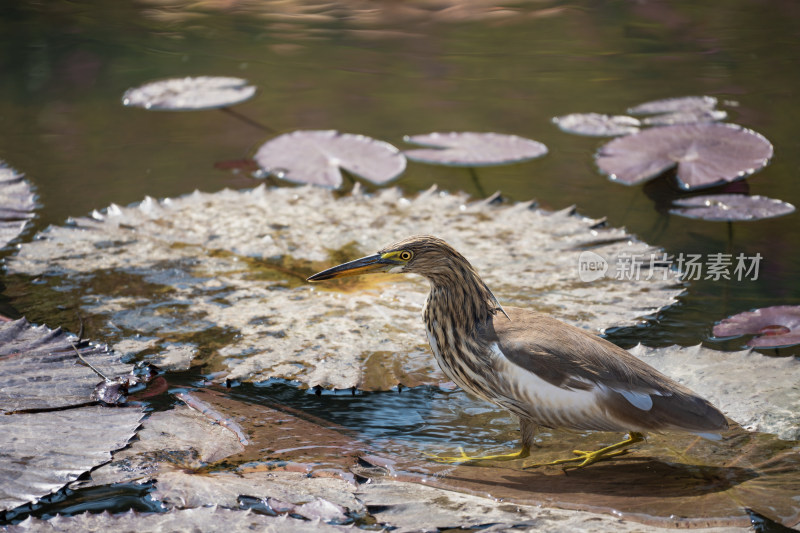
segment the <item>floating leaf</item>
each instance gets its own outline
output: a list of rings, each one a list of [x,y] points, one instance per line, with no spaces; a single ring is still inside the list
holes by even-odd
[[[405,142],[430,148],[407,150],[403,153],[410,160],[431,164],[474,167],[502,165],[524,161],[540,157],[547,153],[547,147],[542,143],[517,136],[495,133],[452,132],[448,133],[431,133],[404,137]]]
[[[800,344],[800,306],[775,306],[743,312],[726,318],[715,325],[713,329],[714,337],[733,337],[745,335],[755,335],[746,345],[753,347],[782,347]]]
[[[88,512],[70,517],[58,516],[45,520],[30,517],[16,525],[8,526],[6,531],[16,533],[34,531],[71,533],[77,531],[167,531],[173,532],[184,531],[209,531],[223,526],[226,533],[249,533],[253,531],[303,533],[354,532],[353,528],[328,524],[315,521],[311,522],[284,516],[279,517],[267,516],[248,510],[235,510],[212,506],[172,511],[168,513],[141,513],[133,511],[120,514],[111,514],[107,512],[96,514]]]
[[[451,530],[496,531],[583,531],[597,533],[622,533],[643,531],[641,523],[621,520],[617,517],[589,512],[520,504],[513,500],[493,499],[446,490],[418,483],[400,482],[389,482],[377,477],[371,483],[361,486],[356,494],[368,507],[372,516],[382,524],[404,531],[447,531]],[[493,488],[487,484],[474,494],[493,494]],[[731,531],[714,529],[703,529],[703,533],[723,533]]]
[[[173,78],[155,81],[138,87],[129,89],[124,93],[122,101],[124,106],[133,106],[153,110],[165,110],[178,111],[211,109],[231,106],[250,99],[256,93],[256,87],[249,85],[247,80],[233,77],[201,76],[197,77]]]
[[[143,415],[141,408],[109,408],[97,406],[30,414],[4,415],[0,438],[0,510],[8,510],[36,500],[61,488],[85,472],[110,460],[112,451],[123,447],[133,435]]]
[[[652,114],[694,112],[703,111],[712,111],[716,106],[718,101],[715,97],[705,96],[690,96],[686,97],[669,98],[647,102],[628,109],[628,112],[632,114]]]
[[[680,528],[736,527],[745,528],[751,525],[747,507],[788,527],[800,522],[800,506],[796,497],[800,488],[800,455],[796,441],[780,441],[771,436],[734,429],[726,433],[721,443],[705,441],[699,437],[673,433],[649,435],[647,442],[621,457],[564,474],[560,466],[523,469],[524,461],[498,462],[489,466],[466,465],[446,466],[403,459],[392,462],[385,472],[391,480],[419,482],[429,486],[473,494],[486,495],[509,506],[536,505],[608,513],[621,520],[641,522],[649,526]],[[528,461],[545,461],[568,455],[573,448],[594,449],[619,439],[619,435],[596,433],[579,435],[549,430]],[[376,477],[377,469],[354,470],[362,476]],[[372,458],[365,457],[362,461],[374,464]]]
[[[0,161],[0,248],[4,247],[21,233],[34,215],[33,211],[35,207],[35,197],[32,191],[30,183],[20,174]]]
[[[795,208],[792,204],[779,200],[756,195],[752,196],[737,194],[719,194],[715,195],[704,195],[678,199],[672,202],[677,207],[670,209],[670,213],[684,217],[714,221],[747,221],[778,217],[794,212]]]
[[[641,124],[639,120],[633,117],[621,115],[616,116],[594,113],[575,113],[559,117],[555,117],[551,120],[563,131],[575,134],[591,136],[612,136],[627,135],[637,133]]]
[[[367,383],[378,389],[398,383],[400,376],[411,376],[410,384],[445,382],[430,353],[419,312],[430,287],[420,278],[400,276],[354,278],[322,287],[304,282],[308,275],[343,261],[368,254],[402,236],[427,232],[439,234],[469,258],[503,304],[532,307],[594,330],[631,323],[671,303],[679,292],[677,272],[667,271],[626,279],[613,277],[614,264],[633,254],[651,255],[659,252],[618,229],[595,227],[597,221],[574,215],[571,209],[555,212],[533,209],[530,203],[469,202],[464,194],[451,195],[432,190],[409,199],[393,188],[369,196],[358,192],[336,199],[331,191],[313,187],[269,189],[262,187],[244,192],[200,193],[160,202],[151,199],[132,207],[110,207],[106,213],[76,220],[68,227],[50,227],[7,262],[7,268],[22,288],[17,306],[46,305],[70,299],[81,302],[81,312],[106,339],[126,340],[120,329],[158,340],[141,347],[148,355],[179,342],[189,347],[203,346],[205,366],[210,371],[228,371],[231,379],[262,380],[278,376],[307,384],[344,389]],[[589,248],[611,264],[611,275],[589,284],[580,280],[577,260]],[[377,357],[369,366],[366,362],[379,353],[396,361],[401,373],[371,378],[361,371],[388,373]],[[39,276],[35,302],[28,305],[29,276]],[[123,292],[117,278],[132,287],[147,287],[147,291]],[[56,309],[38,309],[39,314],[56,313]],[[86,293],[94,294],[91,300],[80,299]]]
[[[77,345],[78,339],[58,329],[52,330],[44,326],[32,326],[23,318],[12,322],[0,323],[0,380],[4,384],[0,389],[0,410],[7,413],[22,410],[64,407],[83,404],[93,401],[92,394],[99,379],[92,371],[78,360],[75,349],[91,364],[113,376],[129,372],[132,366],[121,363],[118,355],[109,351],[107,347],[83,342]]]
[[[244,447],[233,432],[192,409],[180,405],[170,410],[162,412],[155,412],[142,422],[142,427],[137,433],[137,439],[124,449],[115,453],[111,462],[92,471],[90,480],[73,483],[72,488],[154,479],[159,473],[177,469],[196,469],[243,451]]]
[[[259,165],[276,177],[297,183],[311,184],[334,188],[338,188],[342,183],[341,169],[374,183],[383,184],[392,180],[405,171],[406,163],[405,157],[391,144],[361,135],[341,133],[333,130],[299,130],[273,138],[261,146],[254,157]]]
[[[679,111],[657,115],[643,119],[642,123],[649,126],[656,126],[697,123],[706,122],[714,122],[724,120],[727,116],[727,112],[720,110],[689,110],[685,111]]]
[[[492,523],[511,526],[531,522],[541,528],[546,526],[579,530],[583,526],[590,526],[601,531],[641,531],[641,526],[634,523],[620,523],[617,517],[593,513],[523,505],[515,501],[497,501],[489,497],[469,496],[448,490],[395,481],[361,468],[357,471],[371,480],[357,485],[349,473],[340,469],[356,464],[355,455],[362,455],[361,463],[375,460],[377,451],[366,444],[347,437],[352,431],[345,432],[328,421],[309,419],[305,413],[300,417],[284,406],[269,406],[270,393],[254,404],[250,395],[243,403],[209,388],[193,393],[193,397],[229,419],[241,420],[250,441],[244,454],[226,458],[225,465],[240,466],[233,472],[193,473],[187,469],[162,470],[155,475],[158,479],[153,497],[172,508],[196,507],[214,505],[233,507],[239,504],[265,502],[274,513],[292,512],[306,504],[319,502],[320,506],[358,515],[368,512],[384,525],[407,531],[433,530],[437,527],[467,528]],[[400,448],[405,456],[424,465],[432,464],[415,449],[401,443],[393,448]],[[487,483],[475,493],[491,495],[494,489]],[[382,463],[391,465],[395,460],[384,457]],[[424,407],[430,407],[430,401],[425,394]],[[442,405],[451,417],[453,411]],[[423,528],[423,517],[429,518]]]
[[[609,175],[612,180],[628,185],[634,185],[651,179],[677,166],[676,175],[683,189],[692,189],[712,186],[742,178],[764,167],[773,154],[772,145],[758,133],[732,124],[702,123],[660,127],[642,131],[637,134],[616,138],[599,149],[596,160],[601,171]]]

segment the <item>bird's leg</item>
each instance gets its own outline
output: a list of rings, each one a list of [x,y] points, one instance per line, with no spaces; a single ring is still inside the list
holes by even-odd
[[[443,463],[476,463],[486,461],[506,461],[526,458],[530,455],[530,451],[527,446],[523,446],[520,451],[512,453],[480,456],[473,457],[468,455],[464,452],[463,448],[459,447],[460,456],[441,456],[430,454],[425,454],[431,459],[436,462]]]
[[[568,463],[577,463],[579,464],[567,465],[567,467],[581,468],[602,460],[624,454],[628,452],[628,447],[644,440],[644,435],[637,432],[629,432],[627,438],[615,444],[594,451],[572,450],[576,457],[557,460],[548,463],[544,463],[527,465],[523,468],[530,468],[539,466],[556,465]]]
[[[441,457],[432,455],[428,456],[436,462],[449,463],[478,463],[484,461],[507,461],[519,459],[523,459],[529,456],[531,447],[535,446],[534,438],[536,426],[533,422],[525,419],[520,419],[520,428],[522,447],[518,452],[506,454],[490,455],[475,457],[469,456],[459,447],[460,456]]]

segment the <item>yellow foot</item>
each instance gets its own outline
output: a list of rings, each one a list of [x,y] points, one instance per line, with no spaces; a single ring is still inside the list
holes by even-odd
[[[627,446],[643,441],[644,437],[641,433],[631,432],[625,440],[598,450],[594,451],[572,450],[577,457],[556,460],[548,463],[543,463],[526,465],[522,468],[531,468],[541,466],[556,465],[570,463],[579,463],[577,464],[567,464],[564,468],[581,468],[592,464],[599,461],[625,454],[629,451]]]
[[[525,458],[529,456],[529,450],[525,447],[518,452],[506,454],[490,455],[475,457],[469,456],[464,452],[463,448],[459,447],[460,456],[441,456],[424,453],[427,457],[436,462],[449,464],[458,463],[475,463],[485,461],[506,461]]]

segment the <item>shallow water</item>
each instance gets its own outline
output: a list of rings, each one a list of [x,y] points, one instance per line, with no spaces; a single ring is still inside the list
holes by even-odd
[[[115,203],[124,205],[149,196],[166,197],[202,190],[251,187],[259,183],[243,174],[215,169],[215,163],[249,157],[271,134],[222,112],[159,113],[121,107],[123,90],[157,78],[204,74],[243,76],[260,88],[257,97],[235,108],[236,112],[280,132],[302,129],[332,129],[369,135],[405,148],[402,136],[439,130],[499,131],[536,139],[548,145],[550,154],[530,163],[478,170],[479,188],[488,193],[498,190],[513,201],[535,198],[546,208],[559,209],[573,204],[586,216],[602,217],[673,254],[740,253],[764,256],[758,281],[692,281],[680,301],[643,326],[612,331],[608,337],[623,346],[706,343],[723,350],[739,349],[745,340],[710,341],[712,324],[730,314],[762,306],[800,304],[800,214],[733,226],[732,236],[726,225],[665,216],[655,208],[669,190],[652,186],[630,188],[610,182],[596,170],[592,155],[603,140],[566,135],[549,122],[551,117],[574,112],[622,113],[628,107],[650,99],[699,94],[718,97],[734,122],[764,134],[776,147],[772,164],[749,179],[750,192],[800,204],[797,89],[800,85],[800,5],[789,0],[758,4],[742,0],[702,5],[690,2],[523,3],[514,17],[488,7],[416,10],[413,3],[327,5],[239,3],[193,5],[176,0],[170,4],[142,2],[129,5],[105,2],[7,3],[0,7],[0,159],[26,174],[36,186],[41,206],[35,226],[22,237],[27,241],[37,230]],[[369,440],[417,442],[420,449],[456,441],[471,449],[501,449],[514,438],[512,420],[463,394],[424,387],[402,392],[314,395],[285,384],[238,387],[231,394],[278,396],[287,403],[361,432]],[[480,196],[480,191],[466,170],[411,164],[395,184],[412,193],[434,185]],[[36,315],[35,298],[5,297],[1,308],[10,316]],[[780,355],[798,354],[798,349],[782,349]]]

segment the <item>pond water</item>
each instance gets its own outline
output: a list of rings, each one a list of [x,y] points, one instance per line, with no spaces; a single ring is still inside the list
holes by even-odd
[[[6,2],[0,8],[0,159],[25,174],[36,187],[40,205],[34,225],[21,239],[30,240],[36,231],[109,205],[225,188],[250,188],[260,183],[245,174],[214,168],[220,162],[248,158],[272,134],[220,111],[173,113],[124,108],[120,101],[124,90],[154,79],[195,75],[240,76],[259,87],[258,95],[234,111],[279,133],[300,129],[330,129],[367,135],[406,149],[402,136],[437,131],[492,131],[521,135],[547,144],[547,156],[527,163],[478,170],[479,190],[468,171],[412,163],[394,184],[411,194],[437,184],[445,190],[464,190],[476,197],[499,190],[512,201],[535,199],[547,209],[575,206],[584,215],[601,218],[672,254],[742,253],[762,256],[758,280],[692,280],[679,302],[642,326],[609,332],[610,339],[624,346],[704,343],[722,350],[739,349],[745,340],[710,341],[712,325],[726,316],[757,307],[800,304],[800,213],[770,220],[732,225],[666,216],[656,208],[670,191],[653,186],[626,187],[609,181],[597,171],[592,154],[606,140],[563,134],[550,118],[574,112],[624,113],[627,107],[653,99],[691,95],[717,96],[733,122],[761,133],[775,145],[772,163],[748,180],[750,192],[800,205],[800,137],[796,132],[800,117],[800,4],[792,0],[757,3],[745,0],[709,3],[615,1],[570,3],[544,0],[509,4],[494,2],[354,2],[335,5],[319,2],[191,2],[180,0],[123,2],[81,1],[36,3]],[[510,437],[505,425],[496,432],[471,432],[439,415],[432,421],[425,416],[448,405],[454,420],[465,420],[488,407],[457,392],[424,389],[407,396],[405,409],[399,409],[396,393],[371,394],[331,406],[331,418],[344,427],[368,428],[367,437],[457,441],[472,449]],[[37,313],[13,298],[3,297],[2,312],[13,317]],[[326,417],[319,401],[308,404],[306,394],[287,394],[291,403]],[[778,355],[798,354],[797,349],[781,349]],[[254,395],[270,389],[247,387]]]

